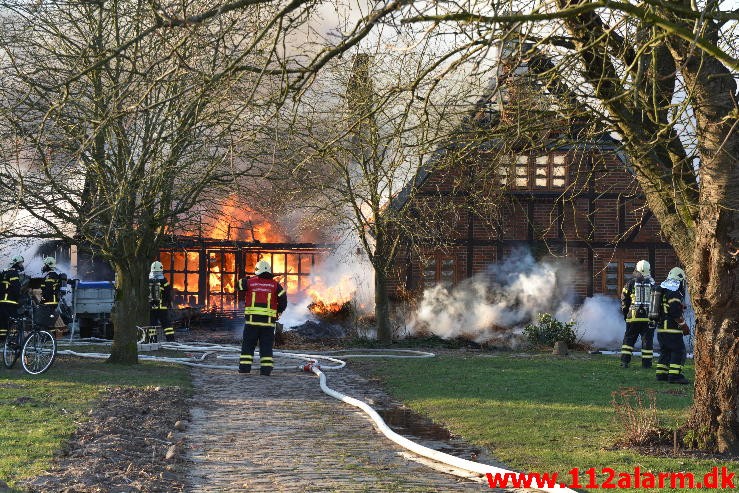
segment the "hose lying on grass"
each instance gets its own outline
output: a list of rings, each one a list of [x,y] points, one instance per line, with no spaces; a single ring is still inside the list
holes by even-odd
[[[470,475],[486,476],[488,473],[494,476],[498,474],[502,477],[517,478],[519,473],[494,466],[464,459],[423,446],[400,435],[390,429],[379,414],[365,402],[348,396],[328,387],[325,373],[321,370],[338,370],[346,365],[345,358],[424,358],[435,357],[434,353],[411,350],[383,349],[364,349],[368,354],[355,354],[348,351],[335,351],[322,354],[311,354],[281,351],[274,351],[275,356],[298,359],[307,362],[299,367],[318,376],[321,390],[328,395],[364,411],[374,423],[379,431],[395,443],[414,453],[440,463],[445,464]],[[215,355],[216,359],[231,360],[239,360],[240,348],[236,346],[212,344],[207,343],[196,345],[177,343],[162,343],[161,348],[201,354],[181,358],[145,355],[138,355],[143,360],[176,363],[196,367],[235,370],[235,364],[221,365],[205,363],[205,358],[210,355]],[[107,353],[88,353],[69,350],[60,350],[59,354],[96,358],[109,358]],[[540,487],[532,483],[533,488],[544,491],[562,493],[575,491],[559,485],[552,487]],[[274,369],[295,369],[294,365],[276,365]],[[321,364],[322,360],[334,364]]]

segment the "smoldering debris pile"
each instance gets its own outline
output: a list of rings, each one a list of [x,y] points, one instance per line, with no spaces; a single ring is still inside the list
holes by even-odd
[[[313,321],[309,320],[302,324],[289,329],[290,332],[294,332],[301,336],[303,339],[310,340],[333,339],[339,339],[346,336],[346,330],[340,325],[322,321]]]
[[[355,312],[350,300],[342,303],[334,302],[327,303],[317,299],[308,305],[308,310],[316,317],[323,321],[339,323],[348,320],[354,316]]]

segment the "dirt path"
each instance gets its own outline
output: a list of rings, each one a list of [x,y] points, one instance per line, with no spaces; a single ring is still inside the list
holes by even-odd
[[[192,369],[196,392],[191,407],[192,422],[188,430],[188,490],[200,492],[229,492],[242,491],[265,492],[413,492],[490,491],[485,485],[442,473],[407,458],[401,448],[377,432],[363,413],[322,393],[316,376],[296,370],[276,370],[271,377],[262,377],[257,374],[242,375],[233,370]],[[355,397],[375,402],[388,398],[353,371],[345,369],[328,373],[330,387]]]

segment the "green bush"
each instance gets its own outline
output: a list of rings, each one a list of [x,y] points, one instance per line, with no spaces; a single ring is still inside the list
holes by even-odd
[[[538,316],[538,322],[528,324],[524,329],[524,334],[529,342],[534,345],[544,345],[551,346],[557,341],[563,341],[569,346],[574,345],[577,341],[578,337],[575,330],[576,326],[576,322],[572,321],[565,323],[559,321],[548,313],[540,313]]]

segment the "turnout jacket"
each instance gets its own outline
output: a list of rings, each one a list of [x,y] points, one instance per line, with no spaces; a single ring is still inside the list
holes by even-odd
[[[18,304],[22,290],[23,278],[23,274],[18,269],[10,268],[0,274],[0,303],[5,303]]]
[[[243,278],[238,281],[238,290],[245,293],[245,324],[256,326],[274,327],[278,317],[287,308],[287,297],[285,289],[276,281],[270,273],[263,273],[257,276]]]
[[[621,303],[622,312],[625,318],[626,322],[650,322],[648,315],[652,292],[655,288],[655,281],[649,276],[639,278],[633,277],[627,283],[622,290]]]
[[[165,277],[159,278],[149,278],[149,300],[152,309],[168,309],[171,303],[172,293],[171,286]]]
[[[683,334],[681,325],[684,323],[684,310],[683,306],[684,296],[680,289],[672,290],[662,286],[662,322],[657,329],[657,333],[668,333]]]
[[[41,284],[41,304],[48,305],[56,305],[59,303],[61,294],[61,286],[67,281],[67,276],[54,270],[46,271]]]

